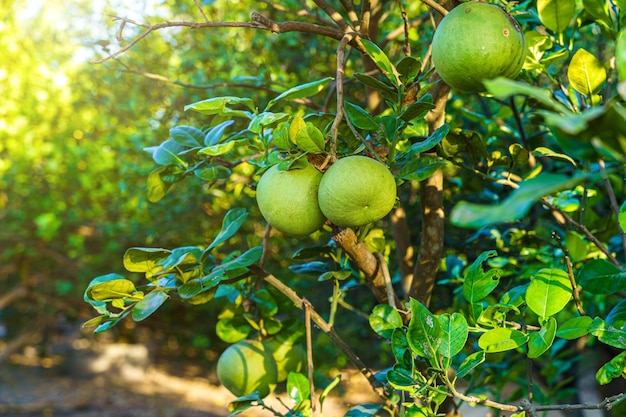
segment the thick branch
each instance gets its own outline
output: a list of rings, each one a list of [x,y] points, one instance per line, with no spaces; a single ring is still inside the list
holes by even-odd
[[[389,300],[384,275],[381,267],[376,257],[367,247],[364,242],[358,242],[357,236],[351,228],[339,229],[334,232],[332,238],[346,253],[356,265],[358,269],[364,273],[368,285],[373,294],[378,302],[382,304],[389,304]],[[392,300],[396,305],[400,305],[399,300]]]

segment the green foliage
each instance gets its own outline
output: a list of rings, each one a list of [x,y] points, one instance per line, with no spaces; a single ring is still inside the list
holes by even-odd
[[[9,87],[0,107],[4,122],[0,122],[0,261],[12,267],[4,286],[27,285],[31,276],[40,277],[31,292],[55,300],[69,292],[77,300],[79,289],[96,316],[84,324],[101,333],[127,319],[153,326],[185,320],[215,348],[248,338],[287,339],[307,327],[299,307],[320,315],[315,324],[331,337],[316,332],[309,345],[323,393],[315,400],[321,404],[340,379],[331,373],[359,357],[381,372],[369,380],[384,402],[355,405],[346,415],[435,416],[452,402],[483,403],[496,408],[518,403],[532,385],[534,402],[553,404],[572,401],[571,369],[581,359],[575,345],[587,352],[607,345],[615,357],[596,366],[599,385],[626,376],[625,248],[626,213],[625,2],[529,0],[507,6],[523,27],[529,51],[519,78],[486,80],[487,94],[471,94],[453,90],[443,95],[426,53],[434,31],[425,6],[417,2],[383,2],[371,34],[353,39],[347,47],[341,72],[336,71],[338,40],[304,31],[272,35],[256,28],[210,28],[155,31],[121,55],[98,66],[78,62],[85,56],[107,55],[119,46],[105,39],[94,44],[95,52],[69,48],[87,35],[54,27],[52,16],[63,11],[52,2],[20,20],[9,12],[0,29],[6,52],[0,60],[0,77]],[[373,285],[361,262],[342,243],[337,229],[328,224],[309,236],[295,239],[267,229],[253,200],[260,175],[273,165],[284,170],[305,159],[323,172],[339,156],[366,155],[386,163],[398,184],[397,213],[406,223],[394,216],[355,229],[356,247],[372,255],[378,270],[389,268],[385,291],[395,291],[398,303],[382,303],[368,289]],[[407,289],[406,259],[401,252],[403,241],[417,251],[429,246],[418,239],[429,234],[427,183],[436,173],[443,176],[442,206],[437,209],[446,223],[431,302],[425,304]],[[248,22],[251,9],[277,22],[298,19],[320,26],[327,21],[312,2],[297,15],[302,2],[215,2],[203,2],[211,21]],[[306,416],[312,413],[309,375],[291,372],[284,386],[291,402],[283,415]],[[163,8],[145,20],[173,21],[199,19],[194,2],[163,2]],[[229,406],[230,415],[270,405],[254,394],[234,400]],[[36,313],[39,303],[24,302],[8,312],[25,326]],[[98,20],[110,38],[132,34]],[[540,370],[541,385],[527,380],[527,362]],[[447,96],[446,114],[435,123],[432,116]],[[506,383],[520,386],[509,398],[500,392]],[[403,11],[411,26],[404,40]],[[7,5],[15,11],[24,5],[17,0]],[[338,351],[330,340],[345,340]],[[267,283],[277,277],[285,287]]]

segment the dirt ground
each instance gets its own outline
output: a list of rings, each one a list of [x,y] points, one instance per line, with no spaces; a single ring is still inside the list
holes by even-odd
[[[147,362],[146,351],[142,346],[114,344],[97,352],[89,351],[88,355],[78,349],[67,354],[74,356],[61,365],[56,366],[28,363],[28,353],[14,356],[12,362],[0,364],[0,416],[7,417],[165,417],[216,417],[229,416],[228,405],[235,397],[209,377],[185,376],[184,370],[180,369],[174,374],[153,363]],[[349,394],[328,398],[324,404],[324,417],[343,416],[351,404],[375,400],[365,387]],[[280,412],[288,412],[284,405],[290,401],[284,393],[277,393],[265,399]],[[352,385],[366,384],[365,378],[357,374],[344,374],[343,381]],[[257,407],[239,415],[250,417],[264,417],[274,415]]]

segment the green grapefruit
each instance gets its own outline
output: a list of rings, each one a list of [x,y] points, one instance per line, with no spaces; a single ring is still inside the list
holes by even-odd
[[[460,5],[451,10],[441,21],[435,32],[432,43],[432,58],[434,66],[441,77],[447,84],[460,90],[474,92],[486,91],[481,81],[501,77],[515,78],[523,66],[527,49],[524,35],[518,22],[503,9],[495,4],[471,1]]]
[[[389,213],[396,201],[396,186],[394,177],[385,165],[369,157],[356,155],[342,158],[337,161],[325,172],[320,183],[318,194],[319,206],[326,218],[336,225],[342,227],[355,227],[363,225],[379,220]]]
[[[301,160],[288,170],[280,170],[276,165],[267,170],[262,176],[257,186],[256,195],[257,204],[265,220],[274,228],[288,235],[295,236],[305,236],[321,228],[326,219],[320,210],[317,197],[318,189],[322,176],[320,172],[305,160]]]
[[[271,352],[262,342],[255,340],[244,340],[231,345],[220,355],[217,365],[217,376],[222,385],[238,397],[249,395],[257,390],[261,398],[270,394],[275,388],[277,381],[277,370],[276,363]]]
[[[276,338],[274,338],[266,342],[266,345],[271,351],[277,366],[277,382],[282,382],[287,379],[289,372],[300,372],[303,368],[306,361],[306,353],[303,347],[299,344],[293,344],[287,341],[283,341]]]

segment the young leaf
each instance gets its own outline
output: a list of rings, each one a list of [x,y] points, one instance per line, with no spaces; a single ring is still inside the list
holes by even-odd
[[[464,347],[469,334],[469,328],[465,317],[461,314],[456,312],[451,314],[444,314],[438,317],[442,331],[442,343],[438,348],[438,352],[445,357],[450,358],[459,353]]]
[[[296,86],[280,94],[280,95],[269,101],[264,111],[268,111],[271,107],[279,101],[284,100],[290,100],[309,97],[314,95],[322,91],[325,85],[334,78],[330,77],[326,77],[326,78],[319,80]]]
[[[562,310],[572,298],[572,286],[568,273],[560,269],[546,268],[537,272],[530,282],[526,295],[526,301],[529,308],[541,318],[546,319],[556,314]]]
[[[599,384],[604,385],[608,384],[614,379],[622,377],[626,375],[626,352],[622,352],[616,356],[608,362],[603,365],[596,373],[596,379]]]
[[[199,155],[216,156],[223,155],[229,152],[233,149],[237,142],[233,140],[234,141],[229,141],[224,143],[208,146],[201,149],[198,152]]]
[[[581,317],[576,317],[572,318],[561,324],[557,331],[556,336],[568,340],[573,340],[586,335],[589,334],[589,329],[593,319],[588,316],[583,316]]]
[[[362,39],[361,41],[367,53],[370,57],[383,72],[384,75],[395,85],[399,85],[399,80],[397,79],[393,65],[389,59],[379,47],[374,43],[366,39]]]
[[[442,331],[439,321],[423,304],[412,298],[410,301],[410,308],[412,315],[408,327],[407,336],[407,340],[410,347],[415,354],[422,357],[427,358],[432,362],[436,363],[435,359],[437,354],[437,350],[442,342]]]
[[[326,386],[322,392],[319,397],[320,411],[321,412],[322,410],[324,401],[332,389],[333,389],[340,383],[341,379],[341,374],[337,374],[330,383]]]
[[[348,117],[351,123],[356,127],[363,130],[374,131],[380,130],[380,125],[369,113],[359,106],[355,104],[345,101],[344,106]]]
[[[174,127],[170,129],[169,133],[171,138],[175,141],[181,145],[189,147],[195,147],[202,146],[203,142],[203,138],[204,134],[201,130],[195,127],[191,126],[180,125]]]
[[[142,321],[156,311],[170,296],[164,291],[159,289],[151,292],[135,305],[132,312],[132,319],[135,321]]]
[[[479,228],[495,224],[515,221],[523,217],[535,202],[542,197],[564,189],[570,188],[583,181],[585,177],[570,178],[564,175],[544,173],[524,182],[515,190],[500,205],[485,205],[461,201],[451,210],[450,221],[460,227]]]
[[[227,127],[231,126],[234,122],[234,120],[230,119],[215,126],[210,129],[206,134],[203,139],[202,143],[206,146],[213,146],[219,143],[221,140]]]
[[[306,123],[304,128],[299,130],[295,137],[296,144],[302,151],[315,154],[319,153],[323,153],[325,148],[325,143],[323,135],[321,131],[315,126],[311,123]]]
[[[520,331],[514,329],[504,328],[494,328],[481,335],[478,341],[478,345],[487,353],[501,352],[518,348],[526,343],[528,336]]]
[[[626,349],[626,328],[617,328],[598,317],[593,320],[590,326],[590,334],[597,337],[602,342],[610,346],[620,349]]]
[[[460,366],[457,372],[457,377],[462,378],[468,374],[476,367],[484,362],[486,357],[485,351],[479,351],[472,354],[465,358],[465,359]]]
[[[577,280],[584,290],[594,294],[612,294],[626,289],[626,272],[610,262],[604,259],[595,259],[586,263],[579,271],[577,276]]]
[[[243,224],[249,214],[245,208],[236,208],[228,211],[224,217],[221,230],[206,250],[205,248],[205,253],[227,240],[235,234]]]
[[[463,294],[466,300],[472,304],[476,303],[491,293],[496,288],[499,283],[499,279],[503,271],[496,268],[484,271],[482,265],[488,258],[497,256],[497,252],[493,250],[482,252],[467,270],[463,284]]]
[[[216,97],[208,99],[184,106],[184,111],[191,110],[208,115],[215,115],[235,117],[242,117],[252,119],[253,115],[256,111],[254,103],[251,98],[244,98],[230,96]],[[231,107],[239,107],[243,106],[252,111],[238,110]]]
[[[540,356],[551,347],[556,335],[557,324],[555,317],[550,317],[547,321],[542,324],[541,328],[538,332],[534,332],[529,335],[528,346],[528,358],[536,358]]]
[[[568,27],[576,12],[576,4],[575,0],[537,0],[537,9],[541,23],[556,34],[560,34]]]
[[[602,88],[606,80],[607,75],[606,70],[594,55],[581,48],[573,56],[567,71],[568,77],[571,84],[574,89],[585,96],[591,96],[598,93]]]
[[[372,329],[383,338],[390,339],[392,334],[395,329],[403,326],[402,318],[397,310],[387,304],[380,304],[375,306],[369,317],[369,322]]]
[[[307,377],[301,373],[293,372],[289,372],[287,380],[287,393],[294,404],[296,404],[309,399],[310,395],[310,385]]]
[[[136,247],[134,248],[129,248],[125,253],[123,257],[123,266],[130,272],[137,272],[144,273],[150,277],[162,269],[162,266],[158,263],[170,255],[171,251],[166,249],[154,248],[142,248]]]

